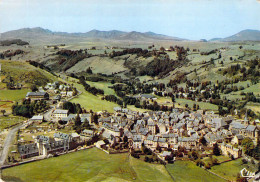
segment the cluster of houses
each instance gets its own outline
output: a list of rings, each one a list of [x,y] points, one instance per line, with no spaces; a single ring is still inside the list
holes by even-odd
[[[103,136],[108,139],[112,143],[115,138],[126,136],[130,144],[133,149],[141,149],[141,146],[144,145],[153,151],[157,151],[158,148],[165,149],[170,148],[177,151],[180,146],[185,148],[187,151],[196,150],[201,150],[203,147],[200,140],[203,136],[207,147],[212,147],[217,142],[223,154],[228,156],[232,155],[235,159],[241,157],[242,153],[241,147],[239,146],[244,138],[247,137],[251,138],[256,145],[259,140],[259,128],[253,125],[249,125],[246,117],[244,120],[235,120],[232,116],[225,117],[221,117],[210,110],[204,113],[202,111],[192,112],[182,111],[174,108],[172,112],[161,112],[163,111],[141,113],[132,111],[125,109],[115,108],[115,113],[111,115],[107,113],[101,113],[101,116],[98,121],[102,129],[104,129]]]
[[[26,99],[37,100],[48,100],[50,99],[50,95],[54,95],[52,98],[52,100],[56,100],[57,101],[61,100],[61,98],[68,98],[77,95],[77,91],[73,86],[69,85],[61,84],[61,83],[57,81],[53,83],[48,83],[44,88],[40,87],[38,92],[28,92],[26,96]]]

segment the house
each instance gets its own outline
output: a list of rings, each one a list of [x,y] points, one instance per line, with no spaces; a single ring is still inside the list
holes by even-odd
[[[30,120],[34,122],[42,123],[44,119],[43,115],[38,115],[40,116],[33,116]]]
[[[242,150],[238,148],[233,147],[233,146],[228,144],[222,143],[220,146],[222,153],[223,154],[227,156],[233,155],[234,158],[238,158],[242,156]]]
[[[106,145],[104,141],[102,140],[99,141],[95,143],[95,144],[97,148],[104,148],[105,144]]]
[[[56,109],[53,113],[54,114],[52,114],[54,118],[59,119],[63,118],[68,117],[68,115],[69,111],[67,110],[60,109]]]
[[[249,137],[254,140],[257,141],[259,141],[259,130],[256,126],[252,125],[248,125],[243,132],[244,136]]]
[[[94,132],[91,130],[86,129],[82,131],[82,135],[88,137],[93,137],[94,136]]]
[[[59,95],[57,95],[53,97],[53,100],[60,101],[61,100],[61,96]]]
[[[22,145],[18,146],[18,151],[22,159],[24,159],[32,157],[39,156],[39,149],[36,143],[32,143],[34,144],[30,144]]]
[[[28,92],[26,95],[26,99],[37,100],[48,100],[49,98],[49,94],[46,92]]]
[[[55,133],[54,136],[55,139],[45,136],[40,135],[36,137],[36,141],[35,142],[37,145],[39,149],[39,155],[47,156],[49,154],[54,154],[68,151],[69,149],[69,143],[71,138],[70,135],[61,133]]]
[[[242,135],[238,134],[236,135],[235,135],[231,142],[231,144],[236,144],[240,145],[241,144],[244,137]]]
[[[156,125],[151,118],[148,120],[148,123],[147,125],[149,132],[150,130],[152,134],[156,134]]]
[[[73,91],[68,91],[67,93],[67,97],[72,97],[73,95]]]
[[[171,152],[169,151],[163,151],[163,154],[162,152],[161,156],[165,161],[166,156],[171,156]]]
[[[137,149],[141,149],[142,142],[142,138],[141,135],[134,135],[133,138],[133,147]]]

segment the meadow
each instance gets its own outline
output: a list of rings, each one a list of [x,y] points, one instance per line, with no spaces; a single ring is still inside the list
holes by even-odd
[[[160,181],[164,182],[168,181],[172,181],[170,176],[166,170],[163,165],[152,164],[146,163],[140,160],[135,159],[131,157],[127,154],[116,154],[110,155],[96,148],[86,150],[68,154],[61,156],[27,164],[26,164],[3,170],[2,176],[5,181],[75,181],[73,182],[82,181],[152,181]]]
[[[236,180],[237,174],[244,168],[245,168],[252,171],[256,171],[257,169],[254,165],[250,164],[243,164],[242,159],[239,159],[235,160],[211,167],[211,171],[232,181]]]
[[[197,166],[192,162],[190,161],[175,161],[174,164],[167,164],[166,167],[169,172],[176,182],[192,182],[196,181],[205,182],[219,182],[226,181],[216,176]]]

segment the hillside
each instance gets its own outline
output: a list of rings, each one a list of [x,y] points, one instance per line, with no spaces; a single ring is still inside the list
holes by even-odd
[[[2,66],[2,70],[1,77],[2,83],[0,83],[0,88],[2,88],[6,87],[6,83],[10,83],[10,80],[12,80],[14,84],[15,85],[20,84],[24,87],[28,87],[33,84],[35,84],[39,86],[42,86],[49,82],[53,81],[56,79],[53,75],[46,71],[39,68],[37,68],[33,66],[28,63],[18,61],[14,61],[0,60],[0,62]]]
[[[260,41],[260,32],[259,30],[255,30],[247,29],[248,30],[244,30],[237,33],[231,36],[224,38],[216,38],[209,40],[212,41],[216,41],[229,42],[246,41]]]

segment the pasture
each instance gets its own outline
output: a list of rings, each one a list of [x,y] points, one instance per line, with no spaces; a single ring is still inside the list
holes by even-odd
[[[10,168],[3,170],[2,176],[5,181],[75,181],[73,182],[82,181],[135,181],[139,182],[144,181],[160,181],[164,182],[171,181],[171,177],[167,172],[163,165],[152,164],[146,163],[140,160],[135,159],[131,157],[127,154],[116,154],[110,155],[96,148],[80,151],[73,153],[68,154],[54,158],[43,160]]]
[[[196,181],[205,182],[222,182],[226,181],[216,176],[197,166],[192,162],[190,161],[175,161],[174,164],[167,164],[166,167],[169,172],[173,177],[175,182],[192,182]]]

